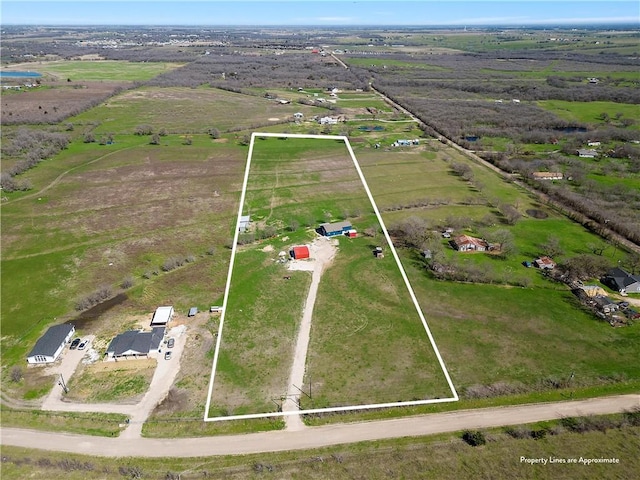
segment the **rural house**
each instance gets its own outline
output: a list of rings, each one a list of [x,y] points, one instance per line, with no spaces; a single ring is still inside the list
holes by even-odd
[[[165,327],[155,327],[149,332],[135,330],[127,331],[116,336],[110,343],[106,353],[108,357],[113,359],[131,357],[148,356],[150,352],[155,351],[158,349],[164,337]]]
[[[592,149],[580,149],[576,151],[578,155],[583,158],[595,158],[598,154],[596,150]]]
[[[546,256],[544,256],[537,258],[534,262],[534,264],[537,268],[542,269],[548,269],[550,270],[556,267],[556,262],[553,261],[550,257]]]
[[[319,234],[325,236],[329,237],[334,236],[341,235],[347,232],[352,229],[352,224],[348,221],[344,221],[340,222],[330,223],[325,223],[321,224],[317,230]]]
[[[632,275],[621,268],[617,267],[609,271],[606,276],[602,280],[602,282],[622,294],[635,293],[640,293],[640,275]]]
[[[560,172],[544,172],[540,171],[542,172],[534,172],[532,173],[533,179],[538,180],[562,180],[564,175]]]
[[[39,338],[35,345],[27,357],[28,364],[42,364],[55,362],[66,344],[71,338],[75,331],[74,325],[70,324],[61,324],[50,327],[43,336]]]
[[[457,250],[461,252],[476,251],[485,251],[489,248],[487,242],[481,239],[474,237],[466,235],[461,235],[454,238],[451,242],[452,246]]]
[[[157,326],[161,325],[163,326],[169,323],[174,314],[174,310],[172,306],[163,306],[157,308],[154,314],[151,322],[151,326]]]
[[[319,123],[322,125],[336,125],[338,122],[339,121],[335,118],[326,116],[319,119]]]

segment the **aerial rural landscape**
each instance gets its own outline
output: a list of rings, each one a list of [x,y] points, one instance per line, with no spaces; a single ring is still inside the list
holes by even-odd
[[[288,478],[632,478],[640,468],[640,254],[640,30],[636,24],[557,26],[184,26],[3,24],[0,52],[1,120],[1,469],[5,478],[103,479]]]

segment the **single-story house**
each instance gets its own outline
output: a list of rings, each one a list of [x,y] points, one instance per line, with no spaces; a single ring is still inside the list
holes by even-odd
[[[420,145],[418,144],[420,143],[419,139],[408,140],[406,139],[398,139],[391,145],[395,147],[402,146]]]
[[[487,242],[481,239],[474,237],[466,235],[461,235],[455,237],[451,242],[454,248],[459,251],[463,252],[472,251],[485,251],[489,248]]]
[[[602,281],[605,284],[616,290],[621,294],[636,293],[640,293],[640,275],[634,275],[630,274],[621,268],[617,267],[609,271]]]
[[[251,220],[249,215],[245,215],[247,216],[242,216],[240,217],[239,226],[239,232],[242,233],[246,232],[249,226]]]
[[[584,158],[593,158],[597,157],[598,154],[596,150],[592,149],[581,149],[577,150],[577,152],[578,156]]]
[[[597,295],[593,299],[598,309],[604,313],[611,313],[617,311],[619,308],[618,304],[606,296],[601,295]]]
[[[542,172],[533,172],[532,176],[536,180],[562,180],[564,175],[560,172],[544,172],[540,171]]]
[[[163,306],[157,308],[153,316],[151,323],[152,326],[159,325],[165,325],[169,323],[174,314],[174,310],[172,306]]]
[[[335,125],[339,122],[338,121],[336,118],[325,116],[326,117],[322,117],[319,119],[319,123],[322,125]]]
[[[159,347],[163,339],[165,331],[165,327],[155,327],[150,331],[143,331],[135,330],[127,331],[116,336],[110,343],[106,353],[109,358],[113,358],[148,356],[151,351],[155,352]]]
[[[295,259],[305,259],[310,257],[310,252],[308,246],[304,245],[300,246],[294,246],[291,251],[290,253],[292,258]]]
[[[550,257],[546,256],[544,256],[537,258],[534,262],[534,264],[537,268],[542,269],[552,269],[556,267],[556,262],[553,261]]]
[[[66,323],[53,326],[48,329],[43,336],[40,337],[27,357],[28,364],[38,364],[51,363],[55,362],[65,346],[69,341],[75,332],[75,327],[71,324]]]
[[[321,224],[317,231],[321,235],[329,237],[331,236],[342,235],[352,229],[352,224],[348,221],[344,221],[340,222],[330,223],[325,223]]]

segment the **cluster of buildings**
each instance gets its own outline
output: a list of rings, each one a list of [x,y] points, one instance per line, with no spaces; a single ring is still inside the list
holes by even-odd
[[[158,351],[164,339],[167,325],[174,316],[174,310],[172,306],[163,306],[157,308],[151,320],[151,330],[132,330],[121,333],[112,339],[105,353],[109,359],[148,357]],[[66,346],[71,340],[75,332],[75,326],[69,322],[50,327],[38,340],[28,355],[26,360],[30,364],[48,364],[56,361]]]

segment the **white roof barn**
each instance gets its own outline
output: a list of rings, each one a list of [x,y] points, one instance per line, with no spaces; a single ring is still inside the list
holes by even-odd
[[[28,364],[36,364],[51,363],[55,362],[66,344],[74,333],[76,328],[71,324],[61,324],[50,327],[44,335],[40,337],[27,357]]]

